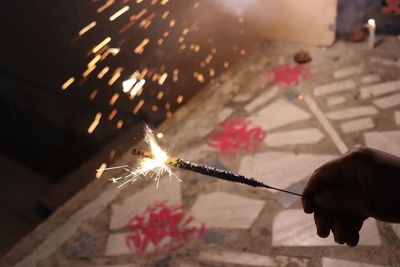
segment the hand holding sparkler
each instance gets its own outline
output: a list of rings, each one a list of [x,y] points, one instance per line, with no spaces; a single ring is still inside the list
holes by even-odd
[[[388,222],[400,223],[400,196],[397,191],[400,186],[400,158],[374,149],[358,147],[338,158],[325,164],[314,172],[304,190],[302,199],[304,211],[308,213],[314,213],[315,223],[317,228],[317,232],[320,237],[327,237],[331,230],[337,243],[352,246],[357,245],[359,240],[359,232],[365,219],[369,217]]]

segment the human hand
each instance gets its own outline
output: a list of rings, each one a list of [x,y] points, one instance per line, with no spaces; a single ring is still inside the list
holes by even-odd
[[[400,158],[384,152],[364,147],[356,147],[340,157],[323,165],[314,172],[303,192],[302,202],[304,211],[308,213],[313,213],[318,235],[324,238],[332,231],[335,241],[340,244],[346,244],[350,246],[356,246],[359,241],[359,232],[365,219],[372,217],[381,221],[400,223]]]

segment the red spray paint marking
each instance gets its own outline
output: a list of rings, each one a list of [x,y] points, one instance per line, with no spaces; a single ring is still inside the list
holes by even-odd
[[[385,1],[386,5],[385,7],[382,7],[382,12],[385,13],[391,13],[400,14],[400,0],[387,0]]]
[[[309,77],[309,73],[302,65],[296,64],[292,67],[290,64],[286,63],[287,64],[280,65],[275,67],[267,72],[268,77],[269,75],[273,76],[273,82],[277,84],[292,85],[290,84],[298,83],[302,80],[306,79]]]
[[[164,203],[157,203],[148,207],[143,215],[137,215],[130,220],[127,226],[131,233],[131,234],[126,237],[125,241],[130,250],[139,253],[143,253],[151,251],[155,253],[164,253],[168,254],[184,247],[192,241],[200,239],[204,236],[205,230],[205,226],[203,223],[200,228],[187,226],[193,221],[193,216],[187,216],[182,212],[183,206],[178,206],[170,207]]]
[[[212,140],[206,143],[210,146],[218,148],[221,154],[225,156],[235,156],[240,150],[249,152],[257,149],[261,141],[266,137],[266,133],[259,127],[254,125],[252,127],[252,121],[246,120],[235,119],[224,123],[220,125],[218,130],[211,133],[209,136]],[[218,134],[221,132],[222,129],[222,134]]]

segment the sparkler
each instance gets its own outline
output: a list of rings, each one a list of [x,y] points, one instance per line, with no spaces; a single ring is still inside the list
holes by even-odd
[[[303,196],[297,193],[274,187],[267,185],[260,181],[255,180],[254,178],[247,177],[236,173],[208,166],[195,163],[178,158],[166,158],[165,164],[175,167],[187,170],[206,175],[225,180],[245,184],[254,187],[262,187],[283,192],[299,196]],[[140,149],[133,149],[132,152],[133,155],[143,157],[141,158],[155,160],[158,158],[151,153]]]
[[[210,166],[203,165],[184,160],[179,158],[169,157],[167,153],[160,148],[150,128],[146,126],[145,129],[145,142],[149,145],[150,151],[145,151],[141,149],[133,149],[132,154],[141,158],[142,160],[139,167],[135,169],[127,165],[103,169],[98,169],[98,171],[122,168],[129,172],[128,175],[110,179],[113,183],[117,183],[122,179],[126,180],[118,187],[121,187],[128,183],[134,183],[143,176],[151,176],[157,183],[157,189],[161,177],[164,173],[168,174],[170,178],[173,176],[180,181],[182,181],[172,172],[171,167],[175,167],[206,175],[225,180],[245,184],[254,187],[261,187],[279,191],[298,196],[302,196],[301,194],[274,187],[267,185],[262,182],[250,177],[248,177],[232,172],[215,168]]]

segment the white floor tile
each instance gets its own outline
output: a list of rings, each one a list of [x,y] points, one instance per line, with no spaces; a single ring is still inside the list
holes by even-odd
[[[375,125],[371,118],[361,118],[363,119],[358,119],[341,123],[340,127],[341,127],[343,133],[350,133],[363,130],[371,129],[375,127]]]
[[[366,75],[362,77],[361,78],[362,83],[367,84],[379,82],[381,81],[381,77],[379,75],[375,74],[369,74],[371,75]]]
[[[253,115],[248,118],[254,122],[254,123],[260,126],[263,130],[267,130],[277,128],[294,122],[301,121],[305,120],[310,118],[310,114],[296,106],[283,99],[280,99],[275,101],[266,107],[262,109]]]
[[[207,229],[213,228],[246,229],[250,228],[265,204],[265,201],[254,199],[244,197],[223,192],[213,192],[206,194],[200,195],[192,207],[191,214],[194,216],[195,220],[201,223],[205,223]]]
[[[332,120],[341,120],[354,118],[359,117],[376,114],[378,113],[378,110],[373,106],[359,106],[359,107],[344,109],[333,111],[326,114],[327,117]]]
[[[306,214],[300,209],[292,209],[288,210],[284,210],[280,212],[275,216],[273,224],[273,234],[272,245],[277,246],[340,246],[339,244],[335,243],[332,234],[327,238],[321,238],[317,236],[313,215]],[[365,221],[360,233],[360,239],[359,246],[377,246],[381,245],[381,240],[375,220],[370,218]]]
[[[378,106],[379,108],[384,109],[393,107],[398,106],[400,105],[400,93],[399,93],[378,99],[374,101],[373,100],[374,105]]]
[[[322,267],[383,267],[385,266],[366,263],[350,261],[338,259],[329,258],[323,257],[322,260]]]
[[[393,92],[400,91],[400,80],[396,80],[394,81],[386,82],[374,85],[367,86],[360,89],[360,93],[362,98],[367,98],[375,96],[378,96]]]
[[[350,90],[356,87],[356,86],[355,82],[351,79],[327,84],[315,87],[313,92],[314,96],[318,96],[330,94],[340,92],[347,90]]]
[[[290,131],[281,132],[277,132],[266,135],[268,136],[263,140],[265,144],[271,147],[276,147],[288,145],[303,144],[309,144],[318,143],[324,136],[320,130],[316,128],[309,128],[305,129],[302,129]]]
[[[365,142],[367,146],[390,153],[395,155],[400,156],[400,131],[386,131],[384,132],[368,132],[364,133]]]
[[[352,75],[359,74],[363,71],[364,66],[362,65],[356,65],[358,66],[354,66],[348,67],[334,71],[333,74],[334,78],[339,79],[347,77]]]

